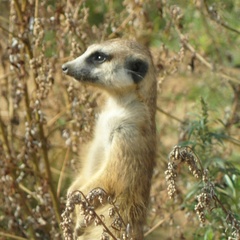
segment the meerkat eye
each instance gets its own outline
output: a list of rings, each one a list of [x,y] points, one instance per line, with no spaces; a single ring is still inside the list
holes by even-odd
[[[100,64],[106,61],[109,57],[109,56],[104,53],[97,51],[98,52],[94,52],[93,55],[92,53],[88,59],[91,63],[96,64]]]

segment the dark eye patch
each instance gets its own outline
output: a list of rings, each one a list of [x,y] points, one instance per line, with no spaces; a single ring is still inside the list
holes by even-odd
[[[112,58],[108,55],[100,51],[97,51],[93,53],[87,58],[87,62],[91,64],[100,64],[106,61],[111,59]]]
[[[130,58],[126,60],[125,67],[128,71],[128,72],[131,76],[133,80],[136,84],[140,82],[144,78],[147,73],[148,69],[148,63],[141,59],[136,59]]]

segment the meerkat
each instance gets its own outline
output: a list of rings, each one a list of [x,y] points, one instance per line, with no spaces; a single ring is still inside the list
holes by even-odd
[[[87,150],[86,156],[82,161],[82,168],[75,180],[68,190],[68,194],[77,190],[79,190],[87,195],[94,189],[99,187],[115,200],[115,205],[118,206],[119,212],[124,222],[130,226],[129,230],[131,239],[138,240],[143,240],[143,226],[145,222],[150,193],[151,181],[155,160],[156,131],[155,124],[156,100],[157,88],[154,67],[150,51],[140,44],[134,41],[119,39],[114,39],[98,44],[93,44],[79,57],[72,61],[63,64],[62,69],[64,73],[74,78],[83,84],[95,86],[106,94],[106,99],[103,105],[95,126],[94,137]],[[75,239],[85,239],[83,240],[101,239],[102,230],[101,226],[83,226],[82,219],[77,209],[76,211]],[[105,219],[105,225],[111,228],[112,219],[108,217],[108,211],[110,204],[95,207],[100,215],[104,215]],[[114,234],[118,239],[123,236],[115,229]]]

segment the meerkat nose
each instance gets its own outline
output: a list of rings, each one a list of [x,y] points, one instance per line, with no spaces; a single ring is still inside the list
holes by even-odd
[[[63,64],[62,66],[62,70],[66,75],[68,72],[68,68],[67,64]]]

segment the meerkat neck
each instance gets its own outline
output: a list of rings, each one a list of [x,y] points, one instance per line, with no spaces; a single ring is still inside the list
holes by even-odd
[[[128,95],[124,94],[120,94],[108,95],[107,101],[106,103],[106,107],[107,107],[111,106],[116,108],[121,107],[119,108],[124,108],[128,109],[134,103],[138,105],[142,105],[142,102],[140,98],[139,100],[139,97],[136,92],[130,92]]]

